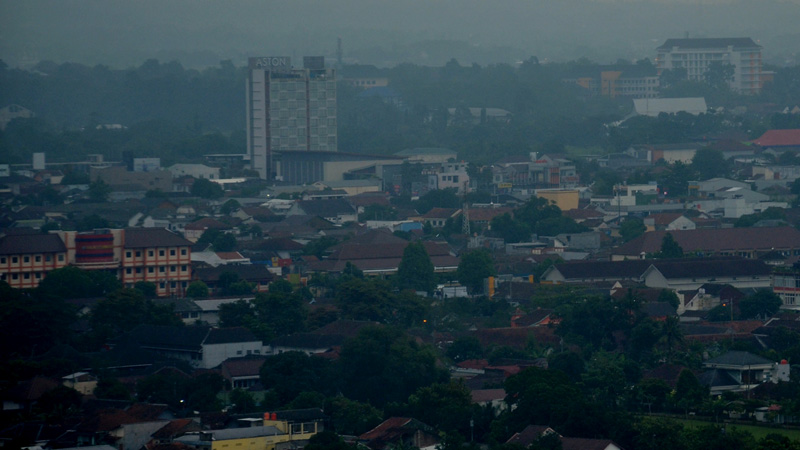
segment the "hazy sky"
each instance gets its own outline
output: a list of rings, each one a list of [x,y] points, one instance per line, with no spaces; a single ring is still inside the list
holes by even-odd
[[[405,61],[439,65],[443,58],[456,57],[462,63],[512,62],[535,54],[541,60],[566,60],[584,57],[600,62],[612,62],[618,58],[634,59],[654,56],[654,49],[669,37],[727,37],[750,36],[764,47],[765,59],[771,62],[797,64],[800,47],[800,0],[391,0],[228,0],[0,0],[0,57],[11,66],[29,66],[40,60],[67,61],[123,67],[138,65],[148,58],[181,61],[185,66],[202,67],[228,58],[241,65],[249,55],[322,55],[335,58],[337,37],[341,37],[346,61],[384,65]]]

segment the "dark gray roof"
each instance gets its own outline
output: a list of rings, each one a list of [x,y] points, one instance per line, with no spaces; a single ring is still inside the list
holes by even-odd
[[[720,276],[727,277],[770,275],[771,268],[762,261],[737,258],[709,258],[707,259],[687,259],[654,261],[652,265],[668,279],[683,278],[700,278]]]
[[[308,408],[306,409],[298,409],[292,410],[276,411],[276,418],[279,420],[284,420],[290,422],[302,422],[327,419],[327,418],[322,409],[316,408]]]
[[[703,372],[698,378],[698,381],[702,384],[709,387],[726,386],[738,386],[740,383],[736,380],[725,370],[714,369]]]
[[[275,277],[267,268],[266,266],[253,264],[245,264],[243,265],[222,265],[217,267],[205,268],[200,268],[193,270],[194,278],[207,282],[217,282],[221,274],[227,272],[231,272],[237,274],[239,278],[249,282],[269,282]]]
[[[598,278],[607,279],[611,278],[618,279],[638,279],[653,262],[652,260],[627,260],[623,261],[582,261],[559,264],[555,265],[559,272],[567,279],[594,279]]]
[[[149,325],[139,325],[130,332],[131,339],[142,347],[183,349],[188,350],[200,350],[203,344],[217,344],[239,342],[253,342],[258,340],[248,329],[240,327],[215,329],[205,326],[186,326],[180,327]]]
[[[298,204],[299,208],[307,214],[319,216],[324,218],[336,216],[340,214],[355,214],[355,209],[346,199],[326,199],[324,200],[309,200],[299,201]]]
[[[327,335],[304,333],[297,333],[291,335],[279,337],[270,342],[270,345],[274,347],[286,347],[302,349],[321,349],[341,345],[346,338],[340,335]]]
[[[758,45],[749,37],[747,38],[698,38],[676,39],[668,39],[664,44],[657,48],[657,50],[668,50],[677,47],[683,49],[716,48],[725,48],[732,45],[734,49],[745,48],[762,48]]]
[[[155,325],[139,325],[131,331],[130,335],[133,341],[144,347],[163,347],[192,350],[200,350],[202,344],[209,332],[210,327],[202,326],[191,326],[179,327]]]
[[[205,344],[218,344],[242,342],[253,342],[258,340],[252,332],[246,328],[242,327],[232,327],[230,328],[214,328],[210,330],[206,338],[203,342]]]
[[[59,236],[55,234],[36,234],[34,235],[22,235],[6,236],[0,239],[0,254],[5,255],[26,254],[49,253],[66,252],[66,248],[63,242]]]
[[[190,241],[163,228],[130,228],[125,230],[125,237],[124,248],[168,247],[189,246],[194,245]]]
[[[748,352],[742,351],[730,351],[715,358],[710,359],[703,364],[708,365],[733,365],[740,366],[755,365],[772,364],[775,362],[770,360]]]
[[[676,308],[666,302],[650,302],[642,305],[641,307],[641,311],[648,316],[660,317],[663,316],[676,316]]]

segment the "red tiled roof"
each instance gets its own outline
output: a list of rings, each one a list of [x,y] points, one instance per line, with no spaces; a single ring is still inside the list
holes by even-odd
[[[458,213],[462,212],[460,209],[452,208],[433,208],[421,217],[428,219],[433,219],[437,218],[440,219],[445,219],[453,217]]]
[[[506,391],[503,389],[482,389],[471,391],[471,397],[473,403],[478,403],[489,402],[494,400],[503,399],[506,397]]]
[[[392,429],[400,428],[408,424],[413,419],[402,417],[393,417],[386,420],[371,430],[359,436],[359,439],[364,440],[372,440],[380,438]]]
[[[769,130],[753,142],[758,145],[764,147],[796,146],[800,146],[800,129],[786,129],[782,130]]]
[[[470,221],[477,222],[489,222],[495,217],[502,215],[506,213],[512,213],[513,209],[506,207],[500,207],[498,208],[473,208],[469,209],[469,215]]]
[[[790,227],[762,227],[760,228],[735,228],[659,231],[647,232],[614,250],[612,254],[637,256],[643,253],[654,253],[660,251],[663,238],[669,232],[685,253],[698,251],[703,252],[731,252],[753,250],[778,249],[793,249],[800,248],[800,230]]]
[[[615,446],[610,448],[621,448],[612,441],[605,439],[591,439],[581,438],[561,437],[562,446],[562,450],[605,450],[613,445]]]
[[[250,358],[237,358],[225,360],[221,365],[223,375],[227,375],[225,378],[258,375],[261,368],[266,360],[266,357],[252,357]]]

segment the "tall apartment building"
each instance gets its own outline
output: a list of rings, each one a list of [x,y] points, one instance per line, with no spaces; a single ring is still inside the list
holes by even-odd
[[[334,69],[325,69],[323,57],[303,57],[303,68],[293,68],[290,57],[259,57],[249,58],[249,75],[246,83],[247,121],[247,144],[251,167],[258,172],[261,178],[272,179],[281,175],[277,155],[281,152],[306,151],[337,151],[336,86]]]
[[[703,81],[710,64],[716,62],[733,65],[734,69],[733,77],[729,83],[731,88],[744,94],[757,94],[763,86],[761,48],[750,38],[698,38],[696,39],[668,39],[664,44],[657,48],[658,55],[656,61],[659,74],[664,70],[685,69],[688,80]]]

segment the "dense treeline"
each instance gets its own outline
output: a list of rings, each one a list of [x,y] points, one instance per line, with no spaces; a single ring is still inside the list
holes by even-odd
[[[709,133],[738,128],[754,138],[770,128],[791,128],[800,126],[794,116],[778,115],[767,118],[723,112],[703,116],[641,117],[628,122],[622,127],[609,129],[606,124],[621,119],[631,111],[631,100],[587,96],[582,88],[560,81],[566,76],[592,68],[593,62],[581,60],[564,64],[539,64],[534,56],[516,67],[507,64],[462,66],[454,59],[441,68],[405,64],[385,69],[350,65],[339,69],[342,77],[375,76],[390,79],[390,87],[400,95],[399,101],[359,95],[362,91],[341,81],[338,93],[339,151],[384,154],[412,147],[447,147],[457,150],[461,159],[484,163],[506,155],[517,155],[535,151],[559,152],[566,146],[588,148],[598,151],[621,149],[632,143],[679,142]],[[0,63],[0,105],[19,104],[35,112],[38,119],[13,121],[0,136],[0,149],[10,163],[28,162],[32,151],[47,151],[49,160],[58,161],[98,152],[116,160],[126,149],[138,156],[159,156],[169,161],[192,159],[206,153],[245,152],[245,69],[235,67],[229,60],[202,71],[184,69],[179,63],[148,60],[139,67],[120,70],[102,66],[89,67],[77,64],[42,62],[31,71],[11,69]],[[731,92],[724,84],[710,85],[692,82],[673,83],[664,93],[670,96],[705,96],[711,106],[735,106],[767,102],[790,107],[800,103],[800,67],[776,68],[775,80],[758,96],[744,97]],[[473,118],[466,108],[503,108],[511,113],[509,120],[492,120],[486,117]],[[95,129],[99,124],[121,124],[128,129],[116,130]],[[447,108],[456,108],[455,116],[448,116]]]

